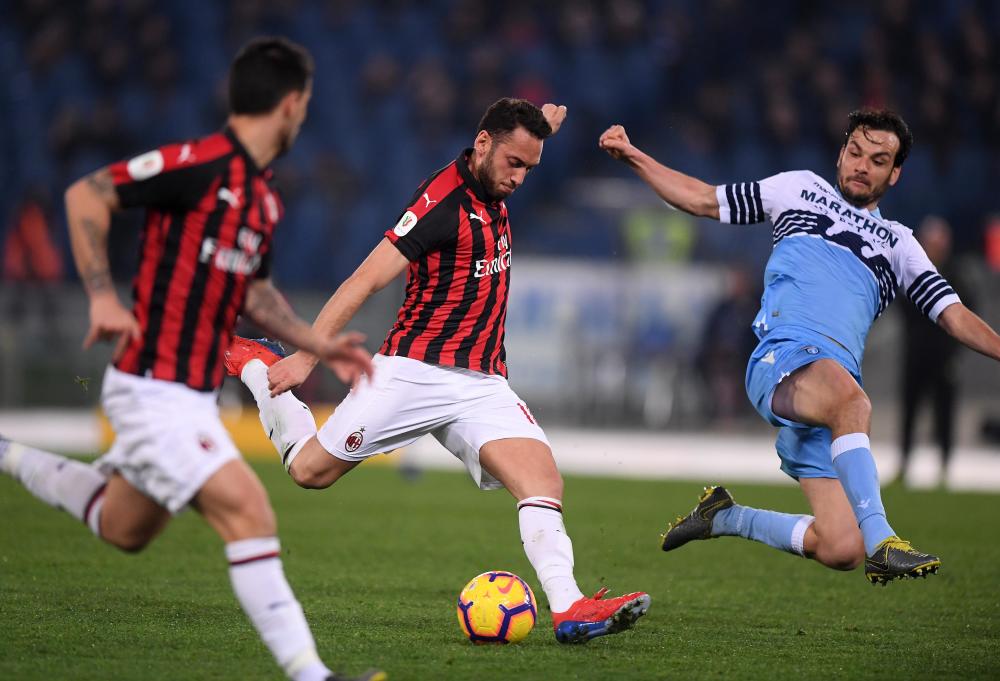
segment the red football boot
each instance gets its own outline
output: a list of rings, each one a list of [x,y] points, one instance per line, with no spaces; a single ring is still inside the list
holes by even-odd
[[[651,602],[650,596],[643,592],[636,592],[603,601],[608,588],[603,588],[591,598],[584,597],[576,601],[567,611],[560,613],[552,613],[554,631],[558,641],[562,643],[583,643],[600,636],[617,633],[631,627],[637,620],[647,612]]]
[[[224,354],[224,367],[229,375],[239,377],[246,363],[253,359],[260,359],[265,365],[270,366],[286,356],[284,348],[276,341],[263,338],[259,339],[250,339],[234,336],[230,345]]]

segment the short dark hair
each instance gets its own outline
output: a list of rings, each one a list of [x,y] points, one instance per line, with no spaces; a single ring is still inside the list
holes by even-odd
[[[539,108],[527,100],[511,98],[502,98],[489,107],[480,121],[477,133],[485,130],[494,138],[502,139],[507,137],[518,127],[522,127],[535,137],[543,141],[552,134],[552,129]]]
[[[844,143],[845,147],[855,129],[859,128],[891,132],[896,135],[899,140],[900,144],[893,161],[893,167],[900,167],[908,156],[913,144],[913,135],[909,127],[899,114],[890,110],[865,108],[851,112],[848,116],[848,126],[845,134]]]
[[[229,73],[229,102],[230,114],[263,114],[272,111],[286,94],[295,91],[301,92],[306,89],[314,71],[313,59],[305,48],[283,37],[261,37],[252,40],[243,46],[232,62]]]

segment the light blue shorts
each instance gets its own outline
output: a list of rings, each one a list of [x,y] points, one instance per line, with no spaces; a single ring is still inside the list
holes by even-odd
[[[829,429],[810,426],[781,417],[772,412],[771,403],[775,390],[779,383],[797,370],[820,359],[832,359],[845,368],[861,386],[862,381],[859,368],[853,356],[842,346],[825,335],[801,327],[783,326],[770,331],[761,341],[749,359],[746,376],[746,390],[749,398],[758,412],[766,421],[779,428],[776,449],[781,461],[781,469],[792,478],[837,478],[830,453],[831,435]]]

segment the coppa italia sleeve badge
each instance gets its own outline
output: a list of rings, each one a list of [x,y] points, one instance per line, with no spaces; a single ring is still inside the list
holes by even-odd
[[[164,158],[161,150],[153,150],[131,159],[127,164],[127,170],[131,179],[135,181],[141,181],[152,177],[160,173],[164,168]]]
[[[406,211],[402,216],[396,225],[393,230],[396,235],[401,237],[406,235],[418,222],[418,217],[411,211]]]

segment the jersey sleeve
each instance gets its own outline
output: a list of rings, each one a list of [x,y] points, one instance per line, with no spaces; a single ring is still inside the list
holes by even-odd
[[[171,144],[147,152],[130,159],[111,164],[110,171],[122,207],[151,206],[161,208],[191,209],[195,206],[209,186],[216,172],[215,161],[203,162],[191,161],[191,144]]]
[[[961,302],[959,297],[947,280],[940,275],[917,240],[911,233],[901,245],[896,274],[907,297],[920,312],[935,323],[942,311],[950,305]]]
[[[419,191],[393,227],[384,234],[411,263],[417,260],[425,254],[439,249],[444,244],[458,235],[460,210],[451,197],[444,197],[439,201],[435,201]]]
[[[757,224],[771,218],[775,212],[782,189],[793,173],[782,173],[757,181],[720,185],[715,188],[719,206],[720,222],[732,224]]]
[[[271,274],[271,263],[272,259],[271,252],[270,248],[261,255],[261,259],[259,267],[253,275],[253,279],[258,280],[262,280],[270,278]]]

